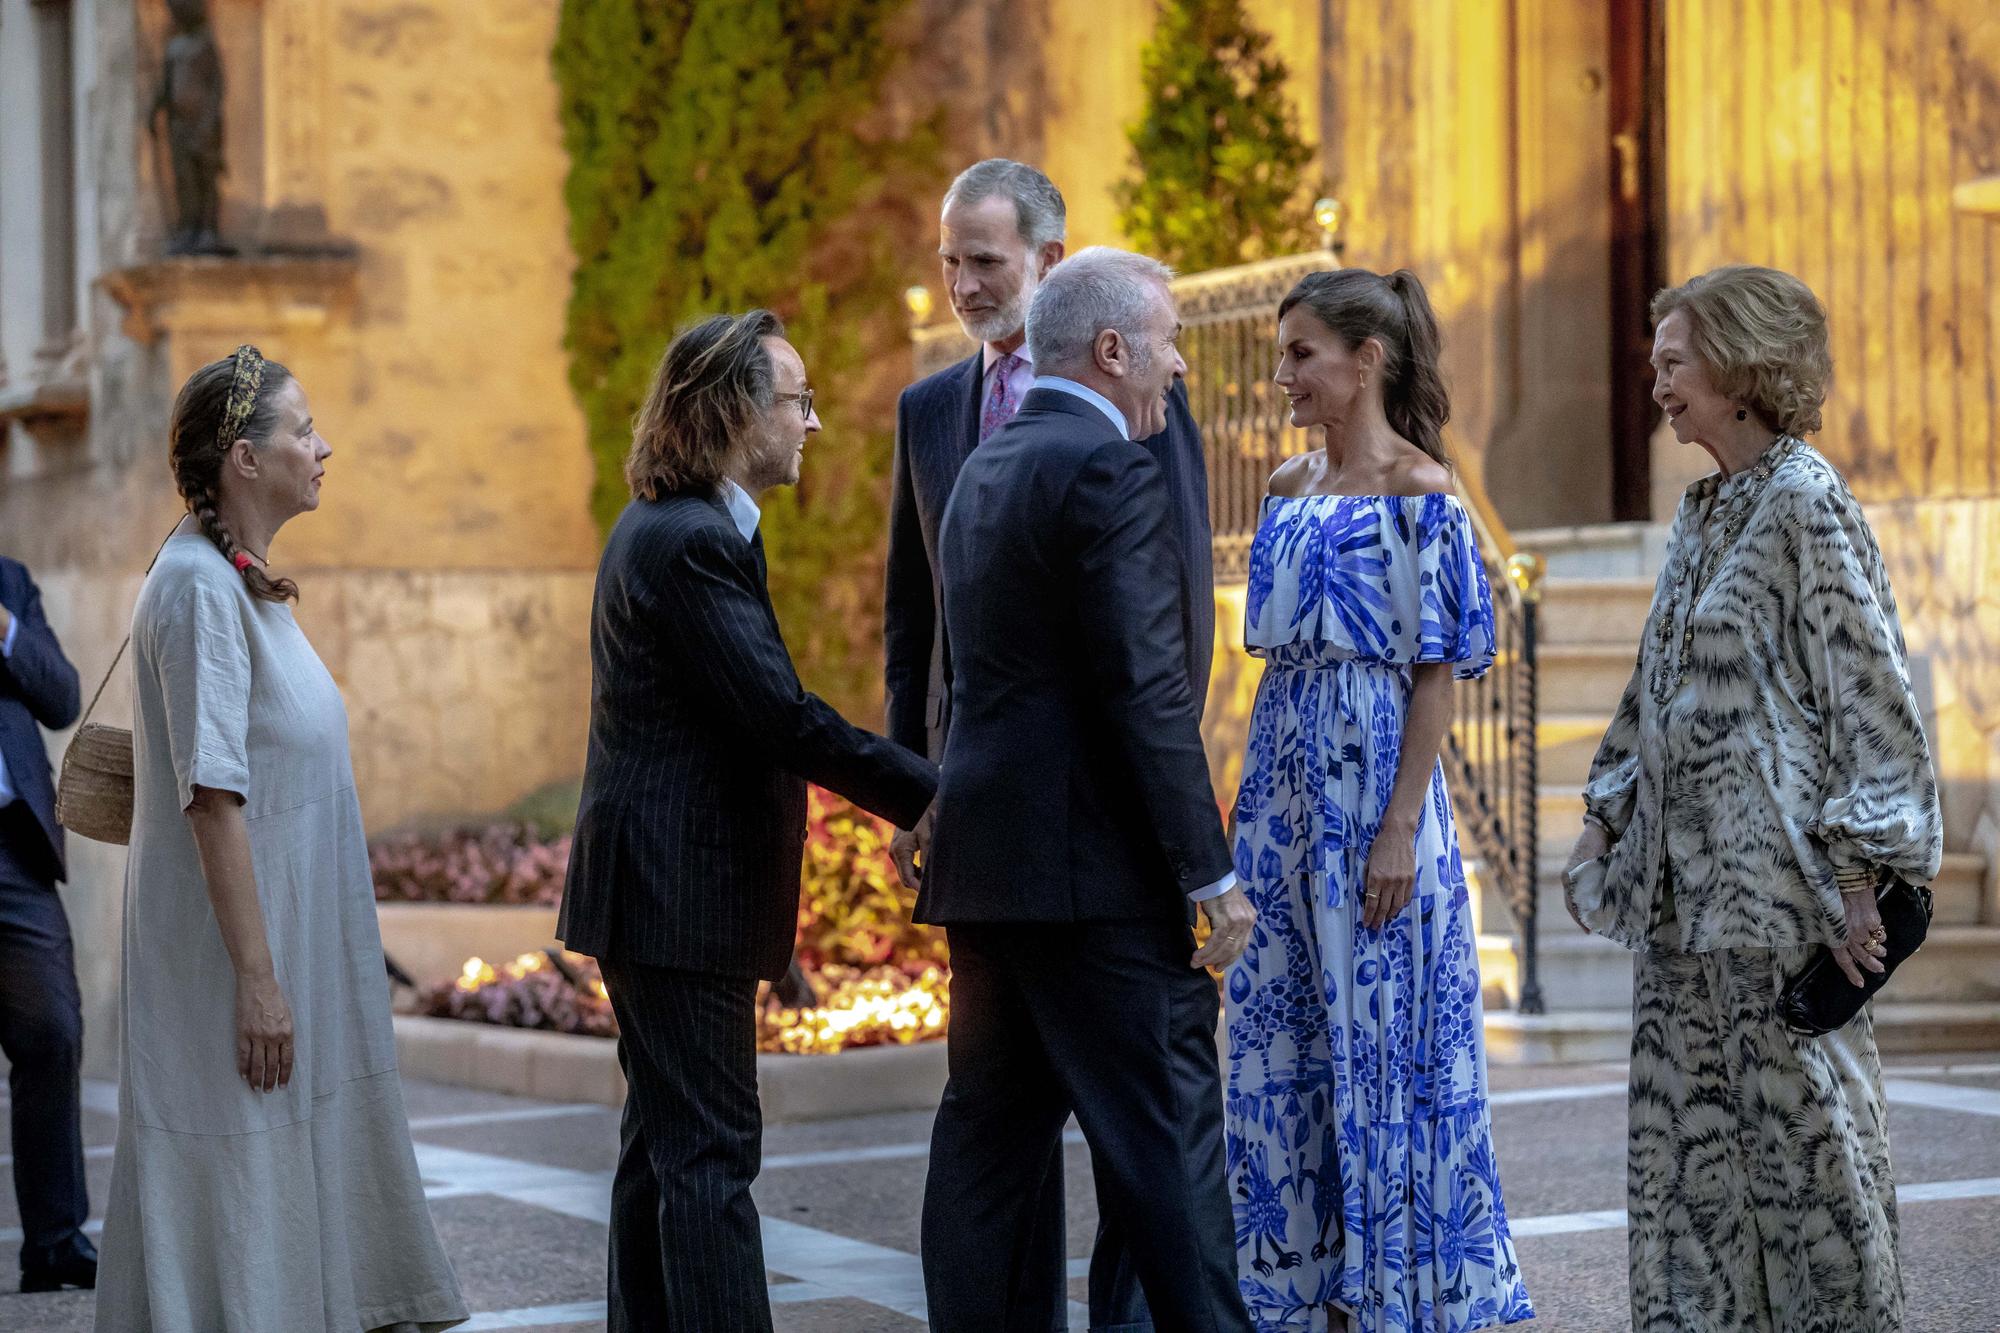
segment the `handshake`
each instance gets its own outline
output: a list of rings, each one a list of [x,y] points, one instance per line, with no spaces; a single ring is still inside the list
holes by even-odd
[[[1197,904],[1209,927],[1209,935],[1192,956],[1189,964],[1196,969],[1208,967],[1225,968],[1242,955],[1256,922],[1256,913],[1239,886],[1233,885],[1227,891]],[[897,830],[890,843],[890,852],[902,884],[913,890],[919,889],[932,838],[935,810],[934,803],[910,830]]]

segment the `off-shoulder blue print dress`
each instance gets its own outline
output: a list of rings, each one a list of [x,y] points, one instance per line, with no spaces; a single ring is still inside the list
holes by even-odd
[[[1249,947],[1226,977],[1228,1029],[1227,1146],[1243,1297],[1259,1330],[1341,1328],[1333,1304],[1354,1311],[1361,1329],[1458,1333],[1532,1318],[1504,1210],[1490,1126],[1475,931],[1441,763],[1433,774],[1417,831],[1413,901],[1381,930],[1361,926],[1366,860],[1396,779],[1413,663],[1452,663],[1459,679],[1483,674],[1495,654],[1491,592],[1467,515],[1453,496],[1270,497],[1252,547],[1245,642],[1268,662],[1255,703],[1237,818],[1235,868],[1260,918]]]

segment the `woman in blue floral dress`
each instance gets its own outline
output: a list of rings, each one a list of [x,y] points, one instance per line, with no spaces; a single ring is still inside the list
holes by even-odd
[[[1250,652],[1266,658],[1237,808],[1236,869],[1259,915],[1251,946],[1227,974],[1227,1134],[1242,1293],[1259,1330],[1394,1330],[1459,1333],[1532,1318],[1503,1205],[1489,1118],[1475,931],[1439,755],[1452,709],[1452,678],[1481,675],[1495,653],[1490,589],[1468,518],[1453,495],[1440,434],[1449,409],[1439,370],[1436,320],[1415,275],[1349,269],[1306,277],[1280,307],[1278,383],[1291,402],[1293,425],[1325,430],[1326,448],[1291,460],[1274,475],[1251,555],[1246,632]]]

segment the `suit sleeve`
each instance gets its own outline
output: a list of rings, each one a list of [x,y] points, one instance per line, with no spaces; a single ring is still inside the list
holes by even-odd
[[[907,392],[899,399],[894,451],[884,594],[885,685],[889,736],[898,744],[917,753],[927,753],[930,668],[937,625],[933,576],[924,542],[910,468],[911,406]]]
[[[834,709],[802,687],[746,548],[731,550],[729,539],[715,529],[693,530],[682,543],[675,567],[656,576],[658,595],[692,686],[708,698],[749,746],[801,778],[835,792],[901,827],[911,827],[928,807],[937,787],[936,767],[913,752],[846,722]]]
[[[1188,670],[1198,721],[1204,712],[1213,664],[1215,620],[1212,525],[1209,510],[1209,492],[1204,443],[1191,410],[1185,385],[1177,381],[1170,396],[1165,448],[1155,456],[1172,460],[1169,490],[1179,517],[1180,556],[1185,568],[1187,647]]]
[[[45,619],[38,588],[25,572],[21,573],[27,589],[18,611],[10,611],[17,623],[11,655],[0,656],[0,691],[21,699],[41,726],[57,731],[76,721],[80,706],[78,674],[64,654],[55,635]]]
[[[1232,871],[1187,678],[1175,540],[1168,491],[1161,470],[1142,446],[1120,441],[1100,446],[1078,472],[1065,503],[1064,524],[1074,552],[1082,651],[1108,720],[1128,757],[1146,812],[1184,896],[1224,878]]]

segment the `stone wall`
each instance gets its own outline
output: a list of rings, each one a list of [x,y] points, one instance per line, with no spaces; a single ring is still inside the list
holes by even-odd
[[[222,0],[212,5],[229,86],[224,228],[239,258],[159,263],[160,187],[143,122],[166,20],[161,0],[88,7],[80,136],[97,202],[84,336],[91,396],[88,430],[64,448],[9,446],[0,462],[0,549],[29,563],[43,587],[49,618],[91,687],[122,639],[141,571],[178,510],[165,469],[165,431],[173,393],[192,369],[251,340],[298,373],[332,454],[321,509],[288,525],[273,548],[273,563],[302,584],[299,618],[345,693],[358,786],[370,830],[496,811],[532,789],[581,771],[588,709],[588,616],[597,540],[587,509],[591,470],[562,342],[570,263],[561,187],[566,169],[549,60],[558,0],[290,0],[284,5]],[[113,1059],[124,850],[77,840],[65,899],[76,931],[92,1072],[110,1072]],[[120,666],[98,720],[129,718],[129,670]],[[0,69],[19,65],[29,25],[8,22]]]
[[[1985,852],[1991,865],[2000,866],[2000,496],[1877,502],[1865,506],[1890,568],[1911,657],[1927,660],[1935,716],[1933,741],[1944,809],[1947,850]]]
[[[583,571],[446,571],[297,569],[304,595],[298,619],[340,686],[347,705],[358,792],[369,829],[499,810],[527,792],[581,772],[589,689],[587,629],[592,577]],[[125,850],[70,835],[70,879],[62,894],[73,924],[92,1071],[108,1075],[115,1067],[119,946]],[[59,570],[39,576],[52,621],[90,690],[95,687],[124,633],[141,580]],[[99,719],[123,724],[132,711],[129,664],[114,674],[99,706]],[[51,737],[50,755],[60,757],[68,732]]]
[[[2000,829],[2000,493],[2000,310],[1990,277],[2000,263],[2000,224],[1953,208],[1954,186],[2000,168],[2000,27],[1985,4],[1885,6],[1860,0],[1780,0],[1748,7],[1721,0],[1676,0],[1667,11],[1668,267],[1676,281],[1727,262],[1767,263],[1799,275],[1827,304],[1836,377],[1816,444],[1845,472],[1864,502],[1892,571],[1911,652],[1929,657],[1938,721],[1937,754],[1950,849],[1992,848]],[[1681,477],[1704,462],[1662,450]],[[1750,73],[1732,81],[1707,77],[1724,66]],[[1661,518],[1679,494],[1660,488]]]
[[[1579,126],[1605,125],[1606,18],[1601,7],[1540,0],[1498,6],[1478,0],[1327,5],[1321,0],[1248,0],[1247,11],[1289,66],[1289,88],[1308,138],[1318,140],[1321,179],[1348,207],[1347,263],[1384,270],[1408,266],[1423,278],[1442,322],[1457,447],[1485,455],[1494,500],[1510,522],[1520,528],[1596,521],[1609,516],[1609,258],[1609,136],[1577,132]],[[1151,0],[1108,0],[1088,6],[1047,5],[1041,126],[1008,150],[1032,154],[1066,194],[1072,246],[1120,242],[1111,188],[1134,170],[1125,130],[1142,111],[1139,52],[1153,25]]]

